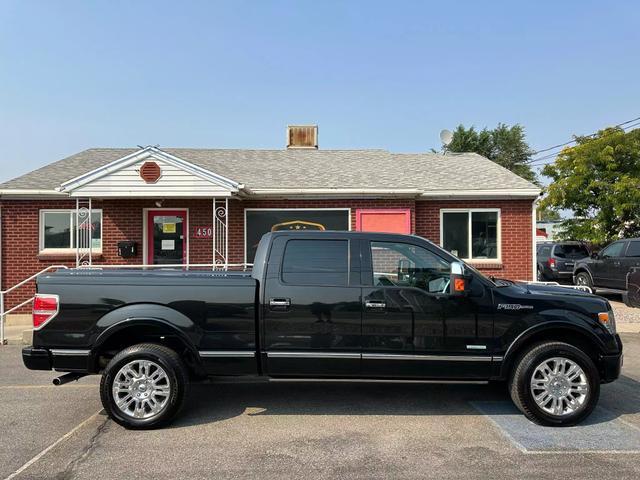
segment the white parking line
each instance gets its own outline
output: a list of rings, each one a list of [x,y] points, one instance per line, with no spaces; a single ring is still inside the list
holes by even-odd
[[[23,465],[18,469],[3,480],[10,480],[14,478],[24,471],[40,459],[50,451],[58,445],[67,439],[96,417],[103,412],[102,408],[101,410],[92,415],[57,440],[39,453],[30,460]]]
[[[60,388],[60,386],[52,385],[6,385],[4,386],[0,386],[0,390],[23,389],[30,389],[51,388]],[[72,388],[97,388],[98,385],[86,385],[65,385],[64,387],[65,389]]]
[[[544,435],[547,441],[557,435],[561,437],[567,431],[561,427],[541,427],[528,422],[519,414],[506,412],[507,416],[515,416],[521,428],[528,430],[529,435],[518,437],[521,432],[508,424],[503,423],[505,412],[499,413],[488,411],[482,406],[482,402],[470,402],[498,431],[508,441],[524,455],[571,455],[594,454],[610,454],[639,455],[640,451],[637,447],[637,433],[633,434],[633,438],[628,438],[622,447],[604,448],[579,448],[584,443],[584,436],[593,437],[594,425],[568,427],[576,433],[575,439],[578,446],[564,438],[557,438],[558,448],[538,448],[536,437],[542,434],[541,429],[545,430]],[[617,424],[626,426],[629,430],[640,431],[640,427],[614,415],[613,413],[602,407],[598,407],[594,415],[605,418],[597,428],[619,428]],[[624,446],[636,445],[636,448],[624,449]],[[534,445],[530,446],[525,445],[533,440]],[[615,432],[617,437],[625,432]],[[499,402],[483,402],[486,403],[501,403]]]

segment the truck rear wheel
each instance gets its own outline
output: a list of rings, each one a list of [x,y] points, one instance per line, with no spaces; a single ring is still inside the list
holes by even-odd
[[[102,376],[100,387],[101,400],[104,408],[113,420],[126,428],[135,429],[153,428],[166,424],[174,418],[183,404],[188,386],[188,373],[182,361],[176,352],[164,346],[155,344],[139,344],[127,348],[115,355],[108,364]]]
[[[534,346],[517,361],[510,380],[509,389],[513,401],[528,419],[541,425],[552,426],[568,426],[577,424],[587,417],[593,410],[598,401],[600,389],[600,380],[598,371],[591,358],[582,351],[572,345],[560,342],[545,342]]]

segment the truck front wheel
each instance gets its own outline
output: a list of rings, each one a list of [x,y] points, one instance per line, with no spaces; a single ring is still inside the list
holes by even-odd
[[[547,342],[535,345],[516,362],[510,381],[509,389],[513,401],[529,420],[542,425],[553,426],[568,426],[578,424],[591,413],[598,401],[600,389],[600,380],[598,371],[591,358],[575,346],[561,342]]]
[[[139,344],[127,348],[115,355],[108,364],[102,376],[100,387],[101,400],[104,408],[113,420],[124,427],[132,429],[154,428],[165,424],[172,420],[180,409],[184,401],[188,384],[188,373],[182,361],[176,352],[164,346],[155,344]]]

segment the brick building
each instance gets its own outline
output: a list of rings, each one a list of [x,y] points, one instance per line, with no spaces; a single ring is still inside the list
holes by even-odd
[[[193,265],[189,268],[210,268],[213,263],[235,269],[251,263],[258,240],[267,231],[281,229],[348,229],[419,234],[447,249],[485,273],[515,279],[532,279],[535,265],[535,204],[539,188],[487,159],[475,154],[396,154],[381,150],[323,150],[317,148],[317,128],[289,128],[286,150],[231,150],[159,148],[117,149],[90,149],[53,163],[0,185],[1,258],[1,284],[3,291],[50,265]],[[5,296],[6,309],[32,296],[34,285],[29,283]]]

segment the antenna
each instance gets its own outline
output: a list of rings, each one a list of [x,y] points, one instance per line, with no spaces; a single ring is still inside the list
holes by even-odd
[[[440,139],[442,143],[445,147],[449,145],[452,142],[453,138],[453,133],[447,129],[443,129],[440,133]]]

